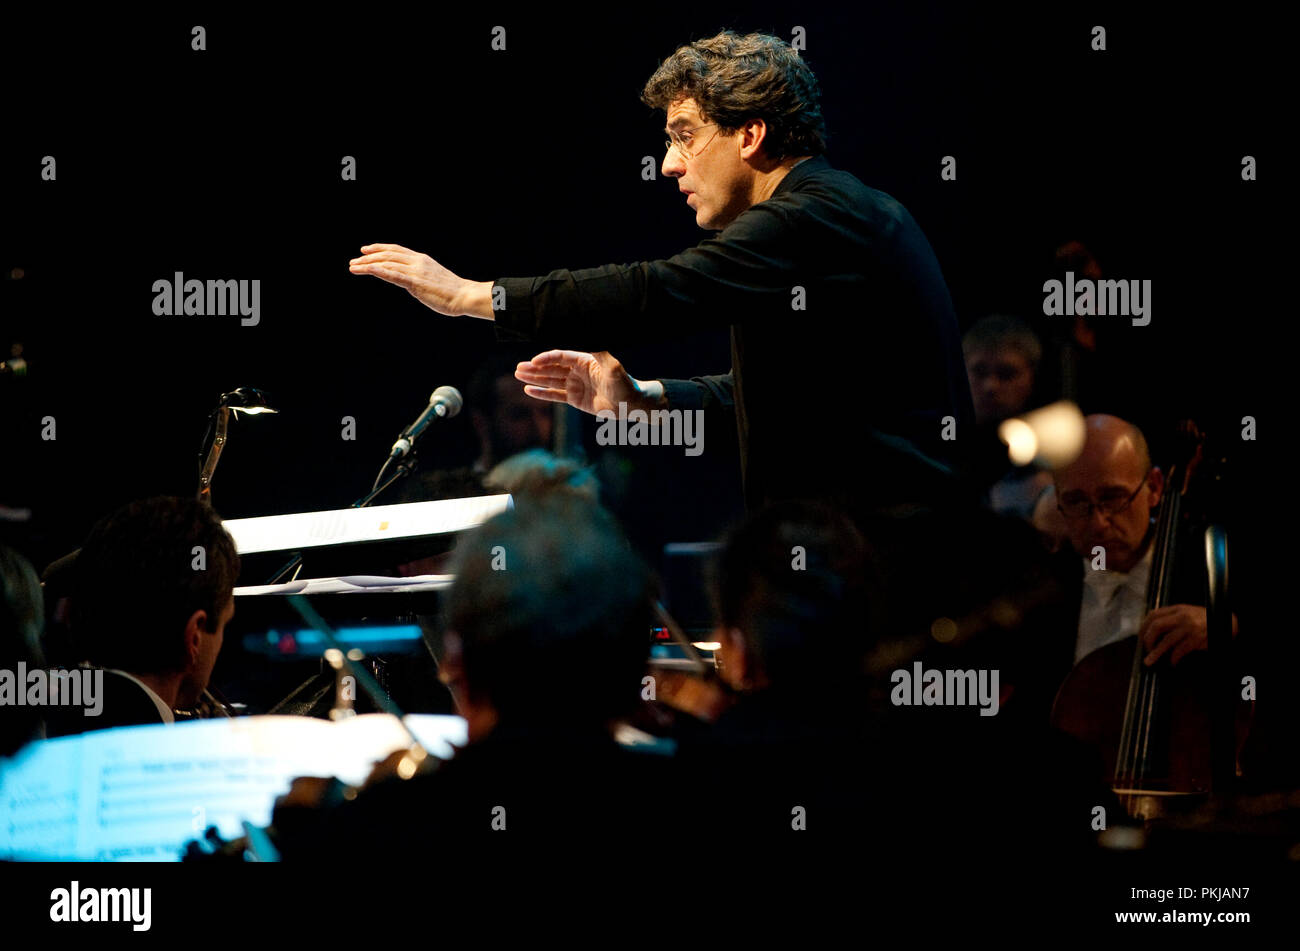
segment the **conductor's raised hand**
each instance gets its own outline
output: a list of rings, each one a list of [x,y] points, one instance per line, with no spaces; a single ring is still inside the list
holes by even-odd
[[[351,273],[372,275],[403,288],[438,314],[457,316],[469,313],[468,297],[476,286],[475,282],[463,279],[427,255],[395,244],[369,244],[361,248],[362,256],[349,261]]]
[[[616,358],[604,351],[594,353],[566,350],[550,350],[518,364],[514,375],[526,384],[524,388],[526,394],[541,400],[564,402],[582,411],[593,415],[602,411],[619,412],[619,402],[625,403],[628,409],[638,408],[648,410],[660,408],[663,404],[645,392],[645,385],[631,377]]]

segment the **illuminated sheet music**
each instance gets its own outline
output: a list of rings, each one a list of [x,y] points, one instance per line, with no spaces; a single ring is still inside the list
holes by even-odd
[[[365,780],[373,764],[410,742],[397,719],[386,714],[369,714],[338,722],[291,716],[266,716],[204,720],[113,729],[33,743],[0,767],[0,858],[177,861],[187,841],[201,837],[208,825],[215,825],[224,838],[243,835],[241,820],[268,826],[275,798],[286,792],[296,776],[335,776],[357,786]],[[462,717],[408,714],[406,723],[430,754],[446,759],[467,742],[466,724]]]

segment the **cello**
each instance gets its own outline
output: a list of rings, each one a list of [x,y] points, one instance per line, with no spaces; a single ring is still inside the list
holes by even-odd
[[[1100,752],[1116,796],[1129,817],[1147,822],[1200,806],[1213,791],[1212,712],[1222,689],[1204,652],[1190,654],[1175,668],[1163,662],[1148,666],[1143,661],[1150,648],[1134,635],[1089,653],[1072,670],[1058,690],[1051,713],[1051,724]],[[1146,592],[1146,612],[1175,603],[1174,566],[1180,530],[1188,520],[1184,502],[1204,453],[1204,439],[1192,424],[1183,424],[1183,457],[1172,466],[1156,522],[1151,570]],[[1243,703],[1235,709],[1232,775],[1240,775],[1235,760],[1243,745],[1252,707]],[[1193,558],[1199,553],[1193,550],[1182,555]]]

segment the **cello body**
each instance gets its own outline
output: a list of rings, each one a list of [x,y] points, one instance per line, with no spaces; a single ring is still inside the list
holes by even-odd
[[[1208,658],[1204,653],[1189,655],[1175,667],[1158,672],[1162,697],[1152,721],[1144,774],[1137,782],[1123,774],[1121,744],[1134,655],[1138,648],[1136,636],[1100,648],[1083,658],[1062,684],[1052,710],[1052,725],[1096,749],[1117,796],[1133,818],[1148,819],[1166,815],[1178,807],[1199,805],[1211,791],[1210,724],[1208,697]]]

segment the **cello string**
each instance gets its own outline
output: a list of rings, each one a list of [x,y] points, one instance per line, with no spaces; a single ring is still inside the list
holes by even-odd
[[[1134,662],[1116,766],[1117,780],[1123,781],[1125,788],[1138,789],[1146,782],[1150,770],[1155,717],[1159,699],[1158,674],[1143,663],[1144,647],[1140,638],[1135,646]],[[1154,559],[1147,592],[1146,605],[1148,613],[1165,602],[1170,574],[1169,541],[1178,513],[1180,493],[1166,493],[1162,514],[1157,520]],[[1175,484],[1176,465],[1170,472],[1170,485]]]

